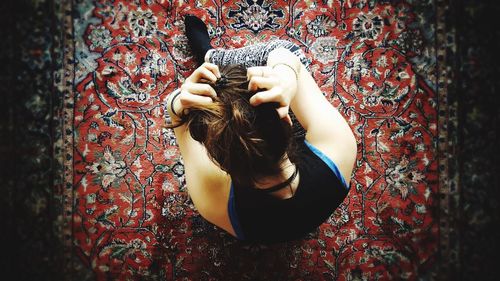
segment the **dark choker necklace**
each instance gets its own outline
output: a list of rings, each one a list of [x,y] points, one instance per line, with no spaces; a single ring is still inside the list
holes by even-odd
[[[283,182],[268,188],[262,189],[258,188],[256,189],[266,193],[270,193],[275,192],[291,184],[296,177],[298,173],[298,170],[296,166],[294,172],[287,180]],[[293,192],[291,186],[290,187],[291,192],[292,190],[292,194],[293,196]]]

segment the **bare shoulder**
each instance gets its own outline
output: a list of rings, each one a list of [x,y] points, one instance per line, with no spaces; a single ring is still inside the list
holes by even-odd
[[[211,160],[205,147],[200,143],[193,139],[185,125],[174,129],[183,160],[185,169],[186,184],[189,195],[199,213],[207,220],[231,233],[232,228],[228,229],[230,226],[227,205],[229,197],[230,185],[230,176]]]
[[[228,205],[231,183],[230,177],[224,177],[222,178],[205,178],[204,180],[188,182],[188,191],[191,198],[201,216],[211,223],[223,229],[234,236],[235,236],[235,232],[230,221],[228,210]]]

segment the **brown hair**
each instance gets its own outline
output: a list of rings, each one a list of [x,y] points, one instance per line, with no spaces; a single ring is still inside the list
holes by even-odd
[[[246,186],[251,186],[257,182],[260,177],[276,175],[281,172],[281,167],[286,152],[293,163],[293,142],[291,126],[280,118],[276,110],[278,103],[265,103],[255,107],[249,104],[250,97],[256,93],[248,91],[247,70],[242,66],[238,65],[220,66],[221,77],[212,86],[218,95],[210,106],[206,106],[190,108],[190,113],[184,118],[193,139],[200,142],[206,147],[210,158],[216,162],[222,169],[228,173],[236,184]]]

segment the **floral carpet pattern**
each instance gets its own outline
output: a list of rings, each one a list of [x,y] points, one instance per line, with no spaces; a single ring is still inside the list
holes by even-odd
[[[231,1],[118,1],[77,1],[61,6],[69,12],[60,18],[72,31],[62,31],[71,38],[64,47],[65,62],[60,73],[59,87],[65,93],[62,114],[65,118],[61,147],[66,154],[62,160],[65,204],[66,242],[99,280],[408,280],[413,280],[425,273],[437,255],[439,192],[437,143],[439,135],[435,37],[434,26],[419,15],[433,12],[433,3],[422,4],[417,1],[278,1],[257,0]],[[183,29],[184,14],[194,14],[206,20],[213,46],[231,48],[278,38],[293,41],[301,47],[312,61],[311,70],[325,95],[347,119],[358,140],[358,156],[349,195],[329,220],[303,240],[274,245],[258,245],[239,242],[200,217],[186,193],[183,165],[172,130],[165,129],[164,100],[195,68]]]

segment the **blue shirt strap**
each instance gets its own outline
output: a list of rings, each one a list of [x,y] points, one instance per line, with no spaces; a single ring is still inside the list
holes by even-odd
[[[314,154],[316,154],[334,173],[341,182],[346,189],[350,189],[346,182],[344,178],[338,168],[336,164],[326,155],[317,148],[311,144],[306,140],[304,140],[304,142]]]
[[[239,240],[245,240],[244,236],[239,220],[235,205],[234,188],[232,183],[231,183],[229,200],[228,201],[228,212],[231,224],[235,232],[236,236]]]

